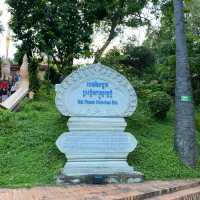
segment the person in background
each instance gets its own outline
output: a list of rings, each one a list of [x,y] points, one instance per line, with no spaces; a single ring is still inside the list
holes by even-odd
[[[2,93],[2,102],[6,100],[8,97],[8,90],[5,88],[3,88]]]
[[[0,104],[2,101],[3,89],[0,87]]]
[[[14,78],[14,82],[16,82],[20,81],[21,77],[20,78],[20,73],[21,72],[17,71]]]
[[[10,95],[11,95],[16,92],[16,82],[13,82],[13,83],[10,90]]]
[[[7,80],[3,80],[5,81],[2,81],[1,86],[3,89],[8,90],[9,88],[9,82]]]
[[[8,97],[9,83],[8,81],[4,80],[0,82],[2,83],[0,85],[1,91],[1,101],[5,101]]]

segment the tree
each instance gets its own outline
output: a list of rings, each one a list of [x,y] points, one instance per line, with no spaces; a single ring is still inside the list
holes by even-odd
[[[15,0],[7,0],[7,2],[10,7],[9,11],[11,12],[12,17],[10,25],[15,35],[15,38],[22,41],[22,47],[28,51],[28,55],[31,56],[36,53],[38,54],[45,53],[51,56],[61,72],[65,71],[65,67],[73,64],[73,58],[77,58],[82,55],[85,55],[89,50],[89,46],[91,42],[92,24],[86,20],[83,10],[79,1],[77,0],[34,0],[36,1],[28,0],[21,0],[16,2]]]
[[[200,7],[200,0],[189,0],[188,2],[186,1],[188,9],[188,14],[189,12],[188,19],[189,24],[188,22],[187,24],[188,28],[193,32],[193,34],[199,37],[200,35],[200,17],[199,13]]]
[[[189,65],[187,48],[185,31],[184,20],[184,11],[183,0],[173,0],[175,20],[176,34],[176,125],[175,146],[177,151],[181,158],[184,163],[188,166],[195,167],[197,160],[197,153],[196,138],[195,134],[196,134],[194,119],[194,111],[192,99],[192,90]]]
[[[1,22],[0,23],[0,33],[2,33],[4,29],[3,30],[3,26]],[[0,17],[2,15],[2,11],[0,11]]]
[[[122,63],[129,68],[129,72],[132,74],[136,74],[140,77],[146,73],[144,72],[152,71],[151,68],[154,64],[155,62],[154,55],[150,48],[148,48],[144,46],[136,46],[133,44],[129,44],[125,46],[124,51],[124,57],[121,61],[121,63]]]
[[[98,49],[95,53],[95,58],[94,62],[98,62],[103,53],[110,43],[117,35],[119,32],[123,30],[124,26],[133,27],[137,27],[145,24],[149,21],[144,17],[142,15],[143,8],[150,2],[158,2],[155,0],[145,0],[141,1],[123,0],[105,0],[101,1],[97,0],[88,0],[86,4],[89,8],[89,9],[91,13],[89,14],[94,16],[91,18],[95,18],[94,23],[102,28],[108,32],[108,36],[105,42],[102,47]]]
[[[162,1],[161,7],[160,18],[160,27],[154,26],[156,27],[151,26],[145,40],[144,45],[153,49],[156,58],[155,75],[159,81],[160,82],[165,85],[166,91],[170,95],[175,96],[175,82],[176,60],[176,55],[175,35],[173,15],[173,1]],[[200,105],[200,69],[199,65],[200,61],[200,33],[199,29],[200,25],[199,22],[200,18],[198,14],[200,1],[192,0],[190,1],[184,1],[187,2],[184,9],[185,15],[186,29],[187,45],[192,82],[194,101],[196,105]]]

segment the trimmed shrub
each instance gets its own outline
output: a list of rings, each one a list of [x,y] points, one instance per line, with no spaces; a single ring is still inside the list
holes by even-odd
[[[162,120],[166,118],[167,114],[168,110],[169,111],[171,104],[171,97],[166,93],[162,91],[157,91],[155,92],[154,92],[150,95],[149,96],[148,104],[151,112],[153,116],[157,118]]]

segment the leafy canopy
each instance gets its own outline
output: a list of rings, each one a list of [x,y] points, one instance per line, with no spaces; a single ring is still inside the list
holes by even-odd
[[[81,55],[84,55],[88,52],[91,39],[90,37],[92,33],[92,25],[84,14],[87,9],[77,0],[17,0],[19,1],[11,0],[6,0],[9,6],[12,17],[10,25],[15,34],[16,40],[21,40],[23,48],[27,50],[30,54],[43,52],[50,55],[53,59],[55,63],[59,66],[61,70],[67,65],[72,65],[73,58],[77,58]]]

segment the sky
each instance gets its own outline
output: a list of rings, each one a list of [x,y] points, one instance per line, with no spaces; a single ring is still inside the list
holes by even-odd
[[[8,31],[8,23],[10,19],[10,15],[8,11],[6,10],[8,9],[6,3],[5,5],[5,0],[0,0],[0,9],[3,13],[1,17],[0,16],[0,20],[3,25],[4,31],[0,36],[0,56],[6,56],[6,38]],[[10,43],[9,54],[9,58],[13,58],[14,54],[16,51],[16,50],[15,46],[13,42]]]
[[[138,40],[138,44],[141,44],[145,37],[145,34],[146,32],[144,28],[133,29],[127,28],[124,31],[124,33],[112,41],[107,50],[108,50],[116,46],[117,47],[121,46],[122,45],[127,42],[128,38],[131,37],[135,36]],[[0,15],[0,20],[3,25],[4,29],[4,31],[0,36],[0,56],[6,56],[6,37],[8,34],[8,23],[10,19],[10,14],[9,14],[7,5],[5,4],[5,0],[0,0],[0,9],[3,13],[1,17]],[[105,39],[105,35],[100,34],[96,34],[94,37],[94,40],[92,46],[93,49],[96,49],[102,45],[106,38]],[[10,46],[9,49],[9,58],[13,58],[16,51],[15,45],[17,45],[11,40]],[[87,60],[79,59],[81,60],[76,60],[75,63],[76,64],[91,62],[92,62],[91,59]]]

